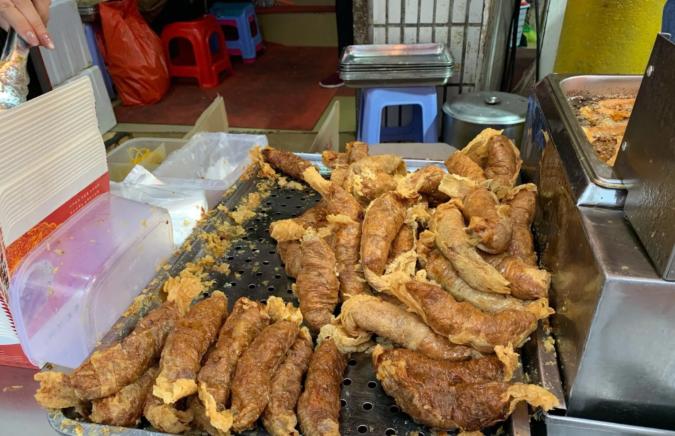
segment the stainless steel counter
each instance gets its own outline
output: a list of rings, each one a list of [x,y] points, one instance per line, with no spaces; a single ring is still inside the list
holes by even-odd
[[[39,407],[33,396],[37,388],[37,383],[32,379],[37,370],[9,367],[0,367],[0,424],[0,435],[24,435],[37,436],[58,434],[49,425],[46,411]]]

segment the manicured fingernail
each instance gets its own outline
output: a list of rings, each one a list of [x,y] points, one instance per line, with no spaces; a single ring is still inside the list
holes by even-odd
[[[31,32],[27,32],[26,35],[26,41],[29,45],[34,46],[35,46],[39,45],[39,41],[35,33]]]
[[[55,46],[49,34],[47,33],[45,33],[42,35],[42,39],[47,48],[54,50],[55,48]]]

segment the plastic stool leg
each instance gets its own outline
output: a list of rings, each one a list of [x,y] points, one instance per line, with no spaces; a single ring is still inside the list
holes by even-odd
[[[369,144],[373,144],[380,143],[381,124],[382,112],[384,106],[374,98],[366,93],[364,93],[364,99],[361,128],[361,136],[360,140]]]
[[[422,120],[423,142],[428,143],[434,143],[438,142],[439,137],[437,120],[438,116],[437,99],[434,89],[434,94],[429,96],[424,107],[421,108],[422,112],[421,116]]]

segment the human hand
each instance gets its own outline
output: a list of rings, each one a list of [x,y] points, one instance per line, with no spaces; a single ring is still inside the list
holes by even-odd
[[[46,26],[48,19],[51,0],[0,0],[0,26],[5,29],[12,28],[31,46],[43,46],[47,48],[54,49],[54,45],[48,32]]]

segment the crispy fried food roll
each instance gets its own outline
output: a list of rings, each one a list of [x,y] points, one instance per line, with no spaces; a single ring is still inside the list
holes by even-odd
[[[512,188],[513,188],[518,177],[522,163],[519,150],[508,137],[501,135],[489,138],[487,146],[488,149],[487,162],[485,169],[485,175],[488,179],[492,179],[496,184],[495,190],[500,198]]]
[[[361,223],[350,218],[344,215],[329,215],[328,221],[337,226],[335,237],[335,255],[338,275],[338,279],[340,284],[340,295],[343,301],[352,296],[368,292],[368,287],[361,271],[360,259],[359,257],[361,234]]]
[[[483,292],[478,291],[471,287],[458,276],[450,261],[445,258],[441,252],[432,245],[427,254],[420,254],[419,258],[427,273],[429,278],[437,282],[458,301],[465,301],[486,312],[494,313],[509,309],[529,311],[533,313],[538,313],[538,318],[543,319],[549,316],[548,300],[539,300],[528,302],[510,296]],[[423,250],[419,248],[418,253]],[[423,243],[417,246],[422,247]]]
[[[390,252],[389,254],[388,263],[393,260],[401,254],[413,249],[415,245],[415,233],[411,225],[403,224],[400,229],[392,243]]]
[[[196,429],[207,433],[212,436],[221,436],[223,433],[213,426],[212,426],[208,417],[204,406],[200,401],[197,396],[192,396],[187,399],[187,410],[192,416],[192,427]]]
[[[231,384],[237,363],[243,353],[251,343],[270,322],[270,318],[264,306],[243,296],[235,302],[232,312],[226,320],[219,333],[218,340],[210,351],[205,362],[198,375],[198,388],[199,398],[206,408],[205,412],[213,426],[225,432],[229,430],[231,423],[230,416],[222,413],[225,408],[230,395]]]
[[[451,360],[462,360],[479,355],[468,347],[460,346],[451,343],[443,337],[435,333],[416,315],[408,311],[402,306],[396,305],[373,296],[361,295],[353,297],[342,305],[341,312],[338,319],[345,332],[352,337],[363,337],[362,332],[374,333],[378,336],[388,339],[395,343],[410,349],[418,351],[432,358]],[[369,341],[369,337],[364,337],[365,341]]]
[[[211,296],[193,305],[185,317],[179,320],[167,339],[166,344],[161,354],[160,371],[153,388],[153,395],[160,398],[166,403],[170,404],[197,392],[197,386],[196,379],[201,366],[202,358],[215,338],[227,314],[227,299],[221,291],[215,291]]]
[[[348,160],[347,153],[339,153],[332,150],[326,150],[322,152],[322,161],[328,168],[333,169],[340,165],[348,165]]]
[[[151,393],[152,386],[159,371],[158,367],[151,367],[137,380],[133,383],[124,387],[118,392],[112,396],[92,401],[92,409],[89,419],[95,423],[127,427],[132,427],[137,425],[143,412],[144,406],[147,398]]]
[[[291,152],[276,149],[269,147],[262,150],[262,154],[266,162],[270,164],[275,169],[297,180],[303,180],[303,171],[312,166],[311,163]]]
[[[404,178],[399,181],[396,190],[399,195],[403,197],[412,199],[416,198],[421,194],[433,197],[435,201],[442,202],[449,200],[448,196],[439,190],[439,186],[444,177],[447,173],[440,168],[434,165],[429,165],[409,174]]]
[[[46,371],[35,373],[34,378],[40,385],[35,395],[36,402],[45,409],[60,409],[78,406],[81,402],[71,384],[70,376],[64,373],[56,371]]]
[[[425,320],[428,325],[437,333],[457,344],[469,345],[482,352],[491,353],[497,345],[520,347],[537,327],[538,316],[532,312],[509,309],[496,313],[486,313],[469,303],[456,301],[451,295],[435,284],[413,280],[399,287],[399,292],[407,294],[397,296],[412,310]]]
[[[90,400],[109,396],[117,392],[125,386],[137,380],[152,364],[159,355],[163,347],[169,331],[173,329],[175,322],[180,316],[177,306],[173,303],[165,302],[142,318],[132,332],[118,343],[94,352],[84,363],[71,374],[70,381],[78,397],[84,400]]]
[[[277,251],[283,264],[287,277],[296,278],[300,272],[302,265],[301,245],[299,241],[287,241],[277,243]]]
[[[511,219],[513,227],[513,234],[509,245],[508,252],[511,256],[519,258],[529,265],[536,265],[536,257],[531,228],[534,218],[536,206],[537,189],[535,185],[531,184],[520,185],[513,189],[507,197],[507,201],[511,208]]]
[[[525,300],[531,300],[548,297],[548,291],[550,286],[551,276],[547,271],[528,264],[518,258],[504,254],[499,255],[485,255],[484,258],[500,272],[510,283],[511,294],[515,297]]]
[[[365,205],[386,192],[396,189],[397,182],[397,178],[402,177],[406,174],[406,167],[404,161],[399,156],[393,155],[379,155],[375,156],[366,156],[353,163],[349,167],[349,172],[346,182],[346,186],[349,192],[360,202]]]
[[[297,217],[293,218],[278,220],[271,223],[270,228],[270,236],[278,242],[283,242],[297,240],[301,239],[306,229],[311,228],[317,229],[327,224],[326,217],[328,213],[328,203],[324,200],[322,200],[314,206],[308,209]]]
[[[346,151],[348,162],[350,164],[358,161],[364,158],[368,157],[369,147],[366,143],[358,141],[355,141],[346,143]]]
[[[299,216],[293,219],[276,221],[272,224],[270,232],[273,238],[275,237],[273,227],[275,223],[292,222],[289,226],[293,228],[294,233],[299,227],[302,231],[299,237],[295,232],[293,235],[287,234],[287,240],[277,242],[277,250],[285,268],[286,273],[289,277],[296,278],[301,268],[301,247],[299,239],[301,238],[307,228],[313,228],[317,229],[327,224],[326,217],[328,213],[328,205],[326,200],[321,200],[317,205],[307,210]],[[280,230],[283,230],[283,224]]]
[[[504,294],[510,293],[509,282],[493,267],[484,260],[477,252],[464,229],[464,220],[455,200],[438,206],[431,221],[431,229],[436,235],[436,245],[451,262],[462,279],[472,287],[480,291]]]
[[[543,388],[535,385],[511,384],[500,381],[481,380],[481,374],[470,371],[458,372],[456,365],[476,365],[475,361],[462,362],[449,365],[445,362],[433,360],[418,354],[413,359],[410,355],[402,356],[376,350],[373,354],[376,375],[386,393],[394,398],[397,404],[418,423],[440,430],[450,430],[477,431],[506,419],[520,401],[525,401],[534,406],[549,410],[556,406],[558,402],[554,395]]]
[[[338,302],[339,288],[339,283],[336,273],[336,258],[332,249],[317,233],[310,231],[303,238],[301,247],[302,259],[302,266],[296,280],[296,292],[298,296],[300,308],[306,323],[312,329],[318,331],[322,326],[331,322],[334,309]]]
[[[150,393],[147,397],[143,411],[143,415],[155,429],[163,432],[176,434],[188,431],[191,427],[190,425],[194,417],[192,409],[182,410],[178,409],[175,404],[166,404],[159,398]]]
[[[445,164],[449,172],[461,176],[468,178],[476,182],[482,182],[486,180],[486,176],[480,166],[464,153],[457,151],[450,156],[445,162]]]
[[[501,135],[504,131],[490,128],[484,129],[465,146],[460,152],[464,154],[483,168],[486,166],[488,157],[488,142],[492,137]]]
[[[299,328],[295,322],[282,320],[268,326],[257,336],[241,357],[237,365],[232,385],[232,398],[233,430],[239,432],[252,428],[267,406],[270,397],[272,378],[281,363],[298,336]]]
[[[302,381],[309,364],[313,351],[312,341],[308,331],[303,328],[273,377],[271,384],[270,398],[263,416],[263,423],[266,430],[273,436],[299,435],[296,429],[297,419],[295,411],[297,402],[302,390]]]
[[[469,223],[467,230],[470,235],[475,235],[479,240],[478,247],[484,251],[489,253],[496,254],[501,253],[507,250],[512,236],[512,224],[509,216],[510,208],[508,205],[500,205],[499,201],[496,196],[485,188],[479,187],[464,197],[462,210]]]
[[[402,348],[386,349],[378,344],[372,352],[373,367],[376,368],[383,364],[406,367],[409,376],[421,379],[427,378],[451,385],[466,383],[470,384],[500,381],[510,381],[514,370],[518,365],[518,355],[511,350],[503,361],[496,355],[461,361],[449,361],[430,358],[416,351]]]
[[[304,390],[299,399],[297,411],[303,436],[340,436],[339,426],[340,400],[342,377],[347,364],[347,358],[338,349],[332,340],[326,338],[316,349],[311,359],[304,386]]]
[[[393,193],[389,192],[381,196],[372,202],[365,213],[362,230],[361,245],[361,260],[364,270],[368,269],[377,275],[382,275],[385,269],[392,243],[396,237],[404,221],[406,212],[406,203]]]

